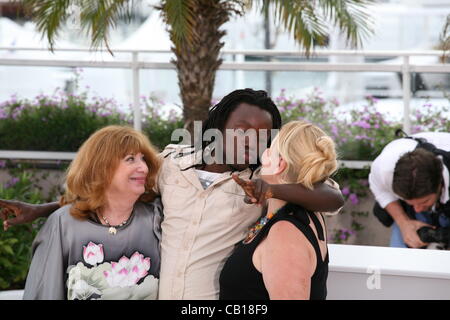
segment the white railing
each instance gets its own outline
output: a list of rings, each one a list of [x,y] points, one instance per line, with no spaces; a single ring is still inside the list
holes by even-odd
[[[312,62],[240,62],[243,56],[285,57],[305,57],[301,51],[252,50],[222,50],[221,55],[232,55],[236,57],[236,62],[224,61],[218,69],[223,70],[256,71],[307,71],[330,72],[397,72],[402,74],[403,98],[403,131],[411,133],[410,107],[411,93],[411,73],[421,72],[432,73],[450,73],[450,64],[431,64],[425,65],[411,64],[411,56],[442,56],[444,51],[352,51],[348,50],[332,51],[317,51],[312,55],[316,57],[334,56],[392,57],[401,57],[403,62],[396,64],[361,63],[334,63]],[[168,70],[175,69],[174,64],[167,62],[149,62],[139,60],[141,54],[173,54],[169,50],[133,50],[113,49],[113,53],[125,53],[130,55],[128,59],[117,61],[104,61],[32,59],[24,58],[0,58],[0,65],[9,66],[31,66],[101,68],[119,68],[132,70],[132,77],[131,81],[133,96],[133,104],[134,128],[141,130],[141,112],[139,104],[140,91],[139,84],[139,74],[141,69],[163,69]],[[25,158],[40,159],[44,155],[50,157],[45,159],[54,159],[58,156],[62,156],[61,160],[67,159],[65,153],[38,152],[40,153],[27,153]],[[21,158],[26,153],[15,151],[1,151],[0,158]],[[370,162],[354,161],[342,161],[342,165],[358,168],[370,165]],[[0,47],[0,51],[4,50],[25,51],[43,51],[48,49],[42,48],[30,48]],[[61,48],[54,51],[77,52],[92,52],[88,49],[73,48]]]

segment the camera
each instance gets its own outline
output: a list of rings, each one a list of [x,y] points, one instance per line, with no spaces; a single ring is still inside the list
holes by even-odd
[[[443,247],[438,247],[439,249],[448,250],[450,247],[450,228],[444,228],[442,227],[434,229],[429,227],[423,227],[417,230],[420,240],[426,243],[437,243],[441,245]]]

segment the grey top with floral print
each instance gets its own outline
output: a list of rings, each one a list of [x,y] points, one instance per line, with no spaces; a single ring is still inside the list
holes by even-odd
[[[90,220],[77,220],[69,214],[70,205],[62,207],[50,216],[36,237],[33,243],[33,256],[24,291],[24,299],[122,299],[156,299],[158,291],[158,283],[160,264],[160,251],[162,208],[159,198],[151,203],[137,202],[127,223],[117,229],[116,235],[108,232],[109,227]]]

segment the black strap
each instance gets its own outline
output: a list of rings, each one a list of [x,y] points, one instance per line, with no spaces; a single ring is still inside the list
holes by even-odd
[[[322,225],[316,215],[312,212],[310,212],[299,206],[292,204],[288,204],[279,210],[280,215],[287,214],[292,214],[305,225],[309,226],[310,222],[310,218],[311,218],[316,229],[317,230],[318,238],[323,241],[325,240],[324,235],[324,231],[322,227]]]
[[[427,141],[425,138],[417,137],[410,136],[401,129],[397,129],[395,132],[395,136],[414,140],[418,142],[416,149],[418,148],[422,148],[433,153],[437,155],[441,155],[443,158],[444,165],[450,170],[450,151],[446,151],[438,148],[433,144]]]
[[[319,240],[325,241],[324,235],[324,231],[320,222],[318,218],[314,213],[309,213],[308,211],[308,213],[310,216],[317,231],[318,236]]]
[[[410,139],[414,140],[418,142],[416,149],[421,148],[431,152],[436,155],[438,155],[442,156],[442,159],[444,164],[450,172],[450,151],[446,151],[438,148],[433,144],[424,139],[425,138],[413,137],[409,136],[404,138],[409,139]]]

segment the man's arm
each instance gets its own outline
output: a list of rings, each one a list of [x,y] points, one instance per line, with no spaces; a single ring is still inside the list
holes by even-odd
[[[427,245],[421,241],[417,233],[418,229],[424,226],[430,226],[420,221],[411,219],[406,213],[400,203],[397,196],[392,189],[392,182],[393,172],[386,167],[389,163],[380,156],[379,156],[372,164],[369,176],[369,187],[379,205],[392,217],[399,227],[401,232],[402,237],[405,244],[412,248],[419,248]]]
[[[331,186],[326,183],[316,183],[313,190],[309,189],[300,184],[284,184],[270,185],[270,187],[273,191],[273,198],[275,198],[299,205],[310,211],[323,212],[334,212],[340,209],[344,204],[344,200],[342,194],[339,189]]]
[[[344,204],[344,200],[340,190],[336,187],[331,186],[326,183],[315,183],[313,191],[300,184],[267,184],[263,179],[244,180],[240,179],[236,174],[233,174],[233,178],[244,190],[249,198],[248,203],[264,204],[265,200],[271,198],[275,198],[299,205],[310,211],[329,212],[334,212],[340,209]]]
[[[53,212],[57,210],[60,206],[58,202],[54,202],[43,204],[29,204],[24,202],[13,200],[0,200],[0,208],[2,209],[0,213],[0,217],[3,221],[3,227],[5,231],[11,226],[31,222],[41,217],[47,217]],[[11,215],[14,218],[10,218]]]

